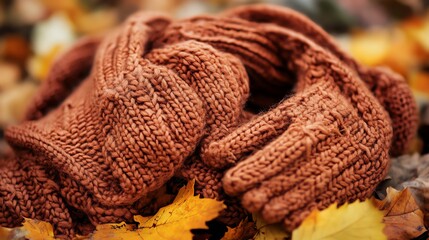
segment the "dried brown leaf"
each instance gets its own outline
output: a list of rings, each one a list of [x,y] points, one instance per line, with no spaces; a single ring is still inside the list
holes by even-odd
[[[384,230],[385,234],[387,235],[389,240],[394,240],[411,239],[419,236],[427,230],[424,225],[423,220],[423,214],[413,197],[410,191],[406,189],[399,191],[392,188],[387,188],[387,197],[383,200],[374,200],[375,204],[379,209],[384,211],[385,213],[383,220],[386,226]]]
[[[248,219],[244,219],[246,220],[241,221],[237,227],[233,228],[228,227],[227,231],[222,239],[223,240],[228,240],[245,239],[249,239],[253,236],[254,236],[256,232],[255,223],[253,222],[249,222]]]

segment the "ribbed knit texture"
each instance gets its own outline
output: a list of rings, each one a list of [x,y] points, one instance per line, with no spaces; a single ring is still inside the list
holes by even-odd
[[[157,200],[163,193],[165,184],[174,176],[189,180],[196,179],[196,192],[204,197],[222,200],[229,206],[218,219],[229,225],[237,224],[249,212],[260,212],[267,222],[283,222],[286,229],[293,230],[315,208],[323,209],[334,202],[342,203],[368,197],[387,171],[389,152],[394,155],[402,152],[418,127],[416,105],[404,79],[386,69],[363,67],[342,51],[324,31],[305,17],[288,9],[261,5],[236,8],[218,16],[200,16],[173,22],[163,15],[142,12],[132,16],[119,28],[103,37],[83,39],[58,60],[28,110],[27,121],[7,129],[5,136],[16,152],[0,168],[0,225],[17,226],[24,216],[49,221],[54,225],[56,236],[69,237],[80,227],[76,219],[84,214],[92,224],[131,221],[133,215],[161,207]]]

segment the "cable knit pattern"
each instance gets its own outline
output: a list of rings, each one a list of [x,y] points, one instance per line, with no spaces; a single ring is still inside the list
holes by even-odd
[[[93,225],[110,222],[132,221],[133,215],[155,210],[164,204],[158,201],[164,193],[167,182],[174,176],[188,180],[196,179],[196,192],[203,197],[222,200],[229,206],[217,219],[229,225],[235,225],[250,212],[260,212],[267,222],[283,222],[286,229],[293,230],[315,208],[323,209],[334,202],[342,203],[367,198],[386,173],[389,155],[402,153],[417,128],[416,105],[404,79],[386,69],[361,66],[339,49],[327,33],[303,16],[289,9],[260,5],[235,8],[218,16],[201,16],[175,21],[156,13],[139,13],[132,16],[120,27],[105,36],[83,39],[58,59],[27,112],[27,121],[7,129],[4,135],[15,151],[0,169],[0,202],[2,206],[0,225],[9,227],[18,225],[25,216],[52,222],[58,237],[71,237],[80,228],[91,229],[72,221],[83,214]]]

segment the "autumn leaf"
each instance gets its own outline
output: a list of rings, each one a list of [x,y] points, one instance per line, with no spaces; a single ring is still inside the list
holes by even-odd
[[[60,53],[74,42],[76,36],[71,21],[63,14],[58,13],[43,21],[37,24],[33,32],[32,41],[32,47],[35,55],[29,59],[28,66],[28,70],[31,76],[38,80],[45,80],[54,61]]]
[[[13,238],[11,237],[11,233],[12,229],[8,228],[0,227],[0,239],[9,239]]]
[[[386,197],[383,201],[378,200],[374,200],[375,204],[379,209],[384,211],[385,215],[382,221],[386,224],[385,232],[389,240],[400,239],[411,239],[417,237],[425,232],[426,230],[423,224],[423,214],[417,205],[410,192],[408,189],[398,191],[392,188],[388,188]]]
[[[360,62],[366,65],[375,66],[373,65],[378,65],[384,62],[388,56],[388,55],[391,50],[391,37],[387,31],[377,30],[379,31],[363,32],[357,32],[352,35],[350,41],[349,46],[351,54]]]
[[[427,52],[429,52],[429,41],[427,41],[427,37],[429,34],[429,15],[425,17],[417,17],[409,19],[401,24],[402,28],[407,34]]]
[[[423,71],[418,71],[411,73],[408,80],[411,88],[418,99],[419,98],[424,99],[427,101],[429,98],[429,73],[427,73]]]
[[[423,213],[423,222],[425,226],[429,226],[429,179],[427,178],[417,178],[412,181],[406,182],[403,185],[408,187],[410,190],[413,196],[413,198],[422,211]]]
[[[0,239],[20,239],[43,240],[54,240],[53,228],[51,224],[43,221],[24,218],[23,226],[10,229],[11,228],[6,228],[0,227]]]
[[[382,222],[383,216],[383,212],[379,210],[372,204],[371,199],[364,202],[356,202],[349,204],[345,204],[337,209],[337,204],[333,204],[323,211],[314,210],[292,234],[292,240],[307,240],[350,239],[374,239],[376,240],[387,239],[383,232],[384,225]]]
[[[253,220],[254,220],[256,224],[257,232],[255,235],[253,239],[256,240],[278,240],[289,239],[290,235],[287,233],[285,231],[280,224],[269,224],[264,221],[262,217],[258,214],[253,214]]]
[[[190,230],[193,229],[208,229],[206,222],[217,217],[222,210],[226,207],[223,203],[212,199],[202,199],[198,196],[194,196],[194,181],[190,181],[186,187],[181,188],[173,203],[160,209],[155,216],[149,217],[135,216],[134,219],[139,225],[135,228],[125,223],[113,224],[108,224],[98,225],[95,232],[92,234],[91,239],[141,239],[192,239],[193,235]]]
[[[222,239],[223,240],[231,240],[244,239],[248,239],[255,235],[256,230],[255,227],[255,223],[253,222],[249,222],[248,219],[244,219],[246,220],[241,221],[238,226],[234,227],[236,228],[227,227],[227,231]]]
[[[28,220],[27,217],[23,223],[23,229],[28,232],[25,236],[29,239],[36,240],[44,240],[55,239],[54,237],[53,228],[51,224],[47,222],[37,220],[29,219]]]

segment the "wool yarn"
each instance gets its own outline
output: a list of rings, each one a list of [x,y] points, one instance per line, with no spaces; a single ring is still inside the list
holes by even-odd
[[[157,201],[164,192],[166,183],[174,176],[189,180],[196,179],[196,192],[204,197],[222,200],[229,206],[218,219],[227,224],[237,223],[249,212],[260,212],[267,222],[282,222],[287,230],[295,229],[314,208],[322,209],[334,202],[342,203],[368,197],[386,173],[390,154],[395,155],[403,151],[417,128],[417,106],[404,79],[389,70],[361,66],[339,49],[327,33],[305,17],[289,9],[262,5],[235,8],[218,16],[201,16],[174,21],[161,14],[143,12],[133,15],[120,27],[102,37],[89,37],[80,41],[59,58],[28,109],[26,122],[6,129],[5,136],[15,153],[3,161],[0,170],[0,225],[13,227],[27,217],[48,221],[53,224],[57,236],[67,238],[79,231],[79,219],[84,215],[92,225],[109,222],[132,221],[132,216],[162,206]]]

